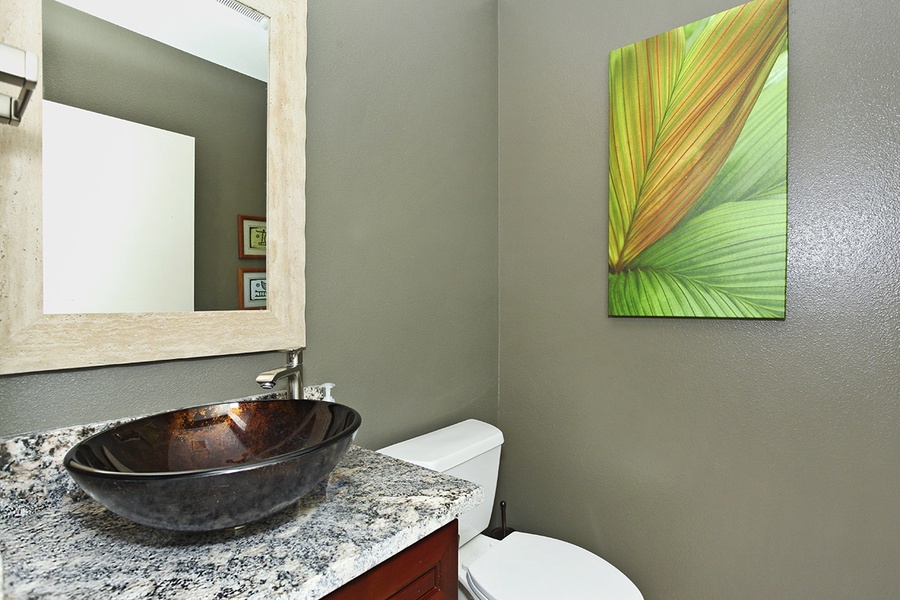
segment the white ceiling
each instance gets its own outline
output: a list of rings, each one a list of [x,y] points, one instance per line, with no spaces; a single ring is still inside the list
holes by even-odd
[[[72,7],[194,55],[262,81],[267,81],[268,69],[268,18],[261,23],[243,15],[215,0],[58,0]]]

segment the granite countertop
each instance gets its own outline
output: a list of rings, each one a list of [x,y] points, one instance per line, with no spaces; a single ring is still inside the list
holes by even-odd
[[[63,454],[78,441],[110,424],[106,423],[62,429],[0,440],[0,556],[3,562],[3,599],[40,598],[281,598],[314,599],[327,594],[441,527],[481,501],[483,491],[476,485],[352,445],[330,476],[292,507],[261,522],[233,530],[204,533],[171,532],[134,524],[110,512],[84,494],[62,467]]]

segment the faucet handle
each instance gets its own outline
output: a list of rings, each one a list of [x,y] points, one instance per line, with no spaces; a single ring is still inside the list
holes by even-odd
[[[297,348],[295,349],[289,349],[279,350],[287,355],[287,367],[296,366],[302,363],[302,355],[304,348]]]

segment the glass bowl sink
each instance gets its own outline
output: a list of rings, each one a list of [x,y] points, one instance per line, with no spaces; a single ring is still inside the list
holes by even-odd
[[[186,531],[204,531],[235,527],[267,517],[291,505],[322,481],[343,457],[362,421],[356,410],[337,403],[306,400],[257,400],[222,403],[177,410],[137,419],[86,438],[71,449],[64,458],[64,466],[84,491],[106,508],[130,520],[158,528]]]

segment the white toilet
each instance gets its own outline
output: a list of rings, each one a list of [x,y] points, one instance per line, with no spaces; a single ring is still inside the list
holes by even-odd
[[[513,532],[501,541],[480,534],[489,524],[495,494],[503,434],[496,427],[476,420],[469,420],[381,449],[381,453],[480,484],[484,487],[484,501],[459,517],[460,550],[459,565],[460,598],[471,598],[475,600],[551,600],[562,599],[644,600],[637,587],[622,573],[602,558],[582,548],[553,538],[517,532]]]

